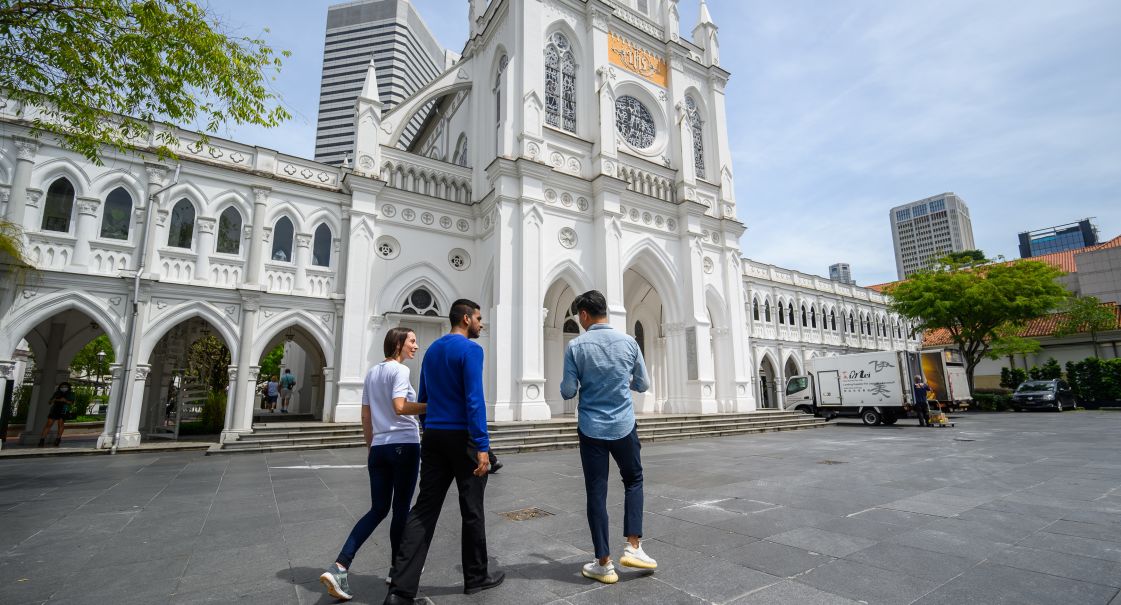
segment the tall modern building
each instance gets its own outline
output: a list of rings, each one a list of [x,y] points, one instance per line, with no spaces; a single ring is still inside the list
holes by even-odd
[[[941,194],[892,208],[888,214],[891,222],[898,278],[904,279],[911,274],[930,267],[935,260],[946,254],[975,248],[969,211],[963,199],[951,192]]]
[[[851,275],[851,266],[847,263],[836,263],[829,266],[829,274],[830,280],[846,284],[853,284],[855,283]]]
[[[1033,231],[1018,233],[1020,258],[1029,258],[1046,254],[1074,250],[1096,245],[1099,240],[1097,227],[1087,218],[1078,222],[1039,229]]]
[[[328,8],[314,158],[321,163],[339,165],[353,148],[355,102],[362,88],[371,58],[376,66],[379,97],[386,112],[437,77],[446,67],[445,52],[408,0],[361,0],[356,2],[335,5]],[[409,126],[405,137],[411,141],[430,108],[420,112]]]

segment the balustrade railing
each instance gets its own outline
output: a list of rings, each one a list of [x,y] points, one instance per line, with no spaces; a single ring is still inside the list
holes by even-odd
[[[383,150],[384,155],[379,174],[381,179],[390,187],[462,204],[468,204],[472,201],[471,180],[471,169],[397,150],[386,149]]]
[[[197,254],[191,251],[179,249],[163,248],[159,251],[161,281],[190,282],[194,280],[195,265],[197,260]]]
[[[71,261],[73,257],[75,244],[75,238],[65,234],[50,234],[42,232],[34,232],[26,235],[28,241],[26,251],[31,264],[40,269],[47,270],[53,269],[57,270],[65,268]]]
[[[296,270],[294,266],[271,262],[265,263],[265,286],[270,293],[292,293],[294,288]]]

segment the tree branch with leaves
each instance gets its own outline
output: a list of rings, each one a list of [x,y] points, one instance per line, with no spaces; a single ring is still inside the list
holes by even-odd
[[[1118,320],[1115,306],[1103,304],[1100,300],[1092,296],[1071,297],[1061,308],[1062,316],[1053,335],[1059,338],[1075,334],[1090,333],[1093,349],[1093,356],[1098,357],[1097,344],[1097,333],[1118,328]]]
[[[153,123],[166,122],[213,134],[226,124],[248,124],[273,127],[291,117],[270,87],[288,52],[274,50],[263,38],[232,35],[214,14],[190,0],[20,0],[0,3],[0,95],[26,109],[33,105],[39,112],[27,112],[34,132],[55,134],[63,144],[99,165],[104,146],[123,151],[146,147],[161,157],[172,157],[179,140],[171,129],[153,130]]]

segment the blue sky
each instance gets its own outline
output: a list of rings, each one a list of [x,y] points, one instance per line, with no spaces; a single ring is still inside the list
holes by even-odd
[[[727,89],[729,135],[732,142],[739,218],[749,227],[741,242],[746,257],[815,274],[825,274],[831,262],[849,262],[859,284],[875,284],[896,278],[888,214],[889,207],[951,190],[964,198],[970,208],[977,245],[991,256],[1017,257],[1017,232],[1094,217],[1104,240],[1121,234],[1121,2],[1106,0],[950,0],[906,2],[880,0],[784,1],[708,0],[710,11],[720,30],[722,65],[733,74]],[[293,53],[275,84],[295,119],[276,129],[233,128],[221,135],[311,158],[327,2],[250,0],[209,5],[232,26],[249,35],[270,27],[269,41]],[[442,44],[459,51],[465,38],[467,2],[460,0],[412,0]],[[699,0],[680,0],[683,33],[692,30]]]

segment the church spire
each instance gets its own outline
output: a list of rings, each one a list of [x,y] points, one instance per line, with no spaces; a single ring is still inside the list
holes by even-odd
[[[380,158],[380,130],[383,107],[378,90],[378,82],[374,60],[371,57],[362,89],[355,102],[355,136],[352,156],[354,161],[353,167],[356,172],[375,177]]]
[[[368,65],[363,87],[359,95],[363,99],[380,103],[380,97],[378,89],[378,82],[376,73],[376,69],[373,57],[371,57]]]
[[[704,59],[705,63],[711,65],[719,65],[719,46],[717,36],[717,27],[713,21],[705,0],[700,0],[698,24],[693,29],[693,40],[696,45],[705,50]]]
[[[713,22],[706,3],[705,0],[700,0],[699,16],[699,20],[698,25],[708,24],[715,26]]]

